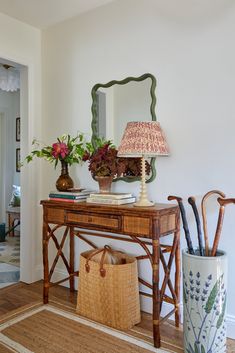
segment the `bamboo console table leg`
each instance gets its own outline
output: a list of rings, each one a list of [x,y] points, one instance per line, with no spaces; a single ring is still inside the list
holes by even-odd
[[[74,276],[72,275],[74,272],[74,255],[75,257],[74,250],[74,228],[72,227],[70,227],[70,235],[69,233],[70,239],[70,280],[69,278],[70,286],[70,291],[73,292],[74,292],[75,288],[74,283]]]
[[[160,255],[159,234],[159,221],[157,220],[153,227],[152,253],[152,257],[153,261],[152,266],[152,274],[153,296],[153,335],[154,345],[156,348],[160,348],[160,300],[159,279],[159,267]]]
[[[43,292],[43,300],[44,304],[47,304],[48,302],[49,290],[49,272],[48,253],[48,227],[47,223],[44,222],[43,225],[43,242],[42,246],[43,250],[43,263],[44,273]]]

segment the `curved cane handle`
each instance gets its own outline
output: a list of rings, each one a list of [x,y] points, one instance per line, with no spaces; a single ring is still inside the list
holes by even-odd
[[[205,207],[205,202],[207,199],[209,197],[214,194],[217,194],[223,198],[225,198],[226,197],[224,193],[219,190],[213,190],[208,192],[207,192],[202,199],[201,204],[202,215],[203,223],[204,236],[205,244],[205,255],[208,256],[209,254],[209,241],[208,236],[207,223]]]
[[[183,200],[181,199],[183,198],[175,196],[171,195],[172,196],[168,196],[168,200],[170,201],[175,200],[179,202]]]
[[[225,206],[229,204],[233,204],[231,203],[235,204],[235,198],[227,198],[229,199],[221,198],[220,197],[216,200],[219,202],[220,206]]]

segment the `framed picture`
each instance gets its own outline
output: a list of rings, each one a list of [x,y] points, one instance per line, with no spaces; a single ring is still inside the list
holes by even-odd
[[[16,141],[20,141],[20,117],[19,117],[17,118],[16,119]]]
[[[16,148],[16,172],[20,172],[20,148]]]

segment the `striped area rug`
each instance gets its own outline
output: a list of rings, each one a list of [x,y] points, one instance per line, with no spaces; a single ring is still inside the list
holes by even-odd
[[[20,267],[20,236],[16,236],[12,237],[7,236],[5,242],[0,242],[0,262],[2,262],[16,266]]]
[[[0,289],[10,285],[18,282],[20,278],[20,238],[19,236],[11,237],[7,236],[5,242],[0,242]]]
[[[152,345],[142,340],[126,334],[120,331],[112,329],[83,318],[75,314],[50,305],[43,305],[17,314],[17,315],[1,323],[0,330],[0,352],[37,353],[149,353],[153,352],[162,353],[170,352],[168,351],[154,348]]]

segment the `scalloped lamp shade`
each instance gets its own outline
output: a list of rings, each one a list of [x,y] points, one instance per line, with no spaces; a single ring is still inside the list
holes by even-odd
[[[118,149],[118,157],[142,157],[142,167],[141,190],[140,196],[138,202],[133,205],[137,206],[151,206],[154,204],[148,200],[147,195],[145,180],[145,157],[154,157],[158,155],[166,156],[169,155],[169,150],[162,130],[159,123],[155,121],[149,122],[129,122],[127,125],[122,138],[121,143]]]

